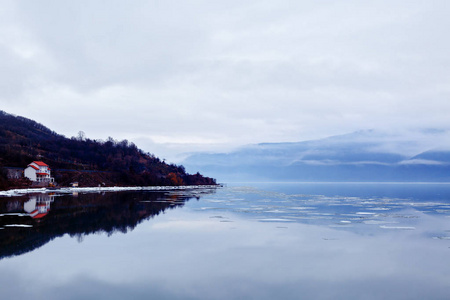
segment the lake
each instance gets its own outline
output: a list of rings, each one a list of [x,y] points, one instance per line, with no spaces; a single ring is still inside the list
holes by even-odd
[[[235,183],[221,188],[167,191],[138,191],[79,193],[38,193],[17,197],[0,197],[0,285],[3,299],[263,299],[450,299],[450,184],[326,183]]]

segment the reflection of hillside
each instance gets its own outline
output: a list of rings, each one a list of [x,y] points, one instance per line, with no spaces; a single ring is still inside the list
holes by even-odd
[[[194,196],[183,193],[151,192],[121,192],[116,193],[69,195],[54,196],[44,195],[31,195],[25,198],[1,199],[0,204],[0,254],[0,258],[26,253],[42,246],[55,238],[68,234],[82,239],[83,235],[101,232],[105,232],[109,235],[119,232],[126,232],[135,228],[137,224],[161,213],[168,209],[183,206],[185,202]],[[38,215],[40,218],[33,218],[33,214]]]

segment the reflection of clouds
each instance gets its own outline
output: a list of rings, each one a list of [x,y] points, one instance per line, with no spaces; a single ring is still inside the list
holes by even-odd
[[[28,289],[44,296],[44,289],[47,299],[86,299],[90,297],[97,299],[122,299],[125,294],[135,299],[148,299],[153,296],[162,299],[296,299],[302,298],[311,299],[429,299],[431,295],[447,297],[450,261],[441,259],[448,256],[448,248],[441,245],[447,241],[429,239],[422,235],[406,235],[402,232],[390,230],[376,236],[364,236],[323,226],[291,223],[281,230],[276,223],[262,223],[244,219],[233,213],[225,212],[221,216],[233,221],[231,229],[230,223],[221,223],[219,218],[211,218],[208,212],[192,212],[185,210],[177,210],[143,224],[127,235],[101,236],[87,236],[82,245],[67,236],[27,255],[8,260],[0,265],[0,275],[10,270],[20,283],[30,278]],[[436,224],[432,222],[435,217],[430,217],[425,229],[433,230]],[[6,279],[0,277],[6,293],[10,293],[14,286],[5,286]],[[19,290],[15,299],[23,299],[30,294]],[[21,268],[28,265],[34,268]]]
[[[104,234],[86,236],[82,244],[67,236],[56,240],[33,252],[17,257],[0,261],[0,274],[11,276],[0,275],[0,284],[5,295],[15,295],[11,299],[29,299],[33,290],[33,299],[263,299],[449,299],[450,272],[448,219],[446,212],[436,212],[437,207],[444,210],[449,208],[438,201],[413,203],[409,200],[392,198],[333,197],[263,193],[250,189],[237,190],[223,189],[212,195],[206,195],[200,202],[189,201],[186,207],[170,211],[137,226],[133,231],[108,237]],[[10,284],[9,278],[15,278],[16,285]],[[413,226],[416,230],[402,230]]]
[[[196,221],[178,220],[174,220],[176,221],[171,221],[154,224],[151,228],[151,230],[193,230],[191,229],[207,231],[213,230],[218,228],[217,223],[212,221],[206,220]]]

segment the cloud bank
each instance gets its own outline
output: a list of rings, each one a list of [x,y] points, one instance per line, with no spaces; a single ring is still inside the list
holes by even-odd
[[[223,1],[212,3],[208,1],[132,1],[79,1],[72,3],[57,1],[20,1],[2,1],[0,12],[0,103],[2,110],[34,119],[70,137],[82,129],[91,138],[126,138],[151,152],[170,156],[185,151],[229,148],[247,143],[294,141],[323,137],[368,128],[401,130],[415,128],[450,128],[448,117],[450,112],[449,61],[450,41],[447,37],[449,1],[373,1],[369,3],[353,1]]]

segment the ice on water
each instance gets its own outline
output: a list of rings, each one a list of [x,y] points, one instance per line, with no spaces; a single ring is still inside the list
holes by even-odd
[[[295,222],[319,225],[324,225],[345,230],[355,230],[359,228],[366,231],[375,230],[416,230],[421,217],[428,214],[450,215],[449,204],[437,201],[413,201],[408,198],[388,197],[384,196],[380,197],[331,196],[317,195],[279,193],[250,187],[228,187],[218,195],[210,195],[202,200],[204,206],[199,210],[223,211],[238,214],[243,214],[257,222],[273,222],[278,223]],[[216,218],[213,214],[210,218]],[[446,239],[444,236],[438,239]]]

